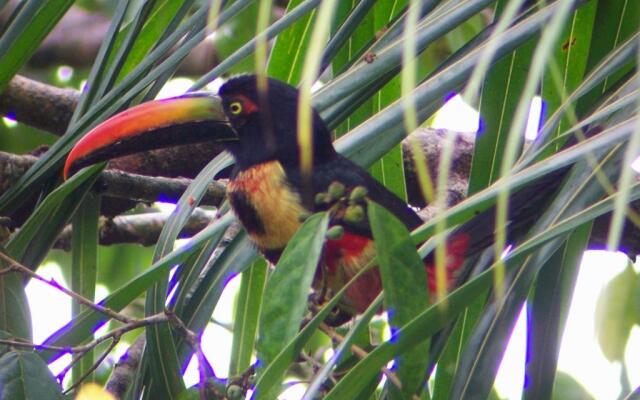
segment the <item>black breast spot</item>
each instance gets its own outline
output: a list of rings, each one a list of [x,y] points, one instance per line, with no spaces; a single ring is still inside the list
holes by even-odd
[[[229,193],[229,200],[234,211],[248,233],[253,234],[265,234],[265,228],[257,213],[257,212],[247,196],[242,191],[237,191]]]

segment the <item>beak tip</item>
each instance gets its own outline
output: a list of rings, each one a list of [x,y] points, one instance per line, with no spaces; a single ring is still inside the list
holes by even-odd
[[[74,157],[73,159],[71,155],[69,156],[68,156],[65,162],[65,164],[63,168],[63,173],[62,173],[64,182],[65,181],[67,181],[73,174],[72,168],[74,163]]]

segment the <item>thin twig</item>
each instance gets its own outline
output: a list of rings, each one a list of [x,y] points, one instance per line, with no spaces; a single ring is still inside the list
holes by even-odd
[[[69,388],[65,390],[63,394],[68,394],[82,384],[82,383],[92,372],[96,370],[101,363],[105,360],[108,355],[114,348],[120,340],[120,336],[116,336],[118,337],[114,337],[108,347],[88,370],[72,384]]]
[[[0,339],[0,344],[19,347],[31,348],[37,350],[47,350],[64,352],[69,353],[84,353],[94,348],[101,343],[110,339],[119,339],[123,334],[136,329],[159,323],[168,321],[168,317],[163,313],[159,313],[142,319],[134,320],[99,337],[85,344],[72,347],[68,347],[48,345],[38,344],[23,341],[8,339]]]
[[[16,340],[6,339],[0,339],[0,344],[5,345],[16,347],[22,347],[37,350],[46,350],[66,352],[73,352],[72,347],[66,347],[46,345],[41,345],[33,343]]]
[[[320,325],[320,330],[326,334],[332,339],[340,343],[344,342],[345,338],[323,322]],[[390,381],[399,388],[402,388],[402,384],[396,375],[386,367],[382,367],[381,370]],[[359,358],[361,359],[365,358],[368,354],[368,352],[353,343],[350,347],[351,351]]]
[[[58,290],[72,298],[79,303],[95,310],[123,323],[128,324],[135,322],[132,318],[127,317],[108,308],[95,303],[77,293],[65,288],[53,279],[47,279],[37,274],[8,255],[1,251],[0,252],[0,257],[10,264],[8,268],[0,272],[6,273],[6,270],[11,270],[28,275],[32,278],[40,281]]]
[[[202,349],[198,336],[186,326],[182,320],[178,318],[176,314],[169,310],[165,310],[165,313],[171,325],[175,328],[178,333],[182,335],[194,352],[198,361],[199,381],[199,395],[201,400],[205,400],[208,398],[207,393],[207,379],[209,374],[215,379],[215,374]],[[214,388],[209,388],[215,392],[216,396],[223,396]]]
[[[125,333],[143,327],[163,322],[169,321],[169,316],[165,313],[159,313],[142,319],[136,320],[130,320],[130,322],[120,327],[113,330],[108,333],[85,344],[73,347],[66,347],[43,345],[8,339],[0,339],[0,344],[2,344],[19,347],[26,347],[40,350],[40,349],[66,352],[75,354],[71,363],[64,368],[57,377],[58,381],[62,382],[65,376],[73,366],[76,363],[89,351],[93,349],[103,342],[112,340],[108,347],[101,355],[92,366],[67,389],[65,393],[70,392],[78,386],[94,371],[95,371],[117,344]]]
[[[71,362],[56,376],[56,378],[61,385],[62,385],[64,379],[66,375],[73,367],[75,365],[79,362],[80,359],[86,355],[89,350],[86,350],[73,355]]]

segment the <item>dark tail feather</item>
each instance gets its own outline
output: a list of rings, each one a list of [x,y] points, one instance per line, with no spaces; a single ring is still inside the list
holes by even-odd
[[[572,165],[568,165],[539,178],[528,185],[511,193],[508,205],[508,224],[506,230],[507,243],[512,243],[523,236],[541,216],[572,167]],[[467,233],[469,237],[467,255],[476,254],[491,246],[495,240],[496,222],[496,206],[478,214],[472,219],[454,230],[450,236],[454,236],[458,233]],[[588,138],[596,135],[602,131],[601,127],[595,126],[585,130],[584,137]],[[563,149],[569,148],[580,141],[577,135],[572,135],[564,144]]]

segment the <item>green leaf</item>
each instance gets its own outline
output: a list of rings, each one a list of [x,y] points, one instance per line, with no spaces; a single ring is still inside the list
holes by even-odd
[[[446,343],[438,360],[438,367],[436,371],[432,400],[442,400],[449,399],[451,388],[455,374],[459,366],[460,357],[464,348],[464,346],[474,326],[481,314],[484,305],[487,297],[483,295],[478,297],[459,317]]]
[[[313,103],[321,114],[330,113],[330,108],[343,108],[348,105],[350,110],[360,105],[398,73],[404,49],[402,40],[397,40],[375,53],[375,62],[368,62],[364,59],[355,64],[351,68],[318,91]],[[462,3],[456,7],[452,7],[445,13],[439,14],[437,19],[431,20],[426,19],[421,21],[415,34],[417,53],[421,53],[431,43],[453,29],[461,22],[480,11],[495,0],[474,0]],[[384,7],[388,10],[393,6],[389,2],[385,2]],[[380,14],[380,18],[388,18],[388,15]],[[369,96],[362,95],[369,92]],[[331,126],[333,121],[329,118]],[[361,98],[360,102],[355,100]]]
[[[531,321],[528,339],[532,350],[527,362],[527,380],[528,384],[525,388],[525,399],[550,398],[553,386],[561,337],[571,298],[579,264],[590,232],[590,223],[574,232],[569,238],[566,244],[558,250],[541,270],[529,309]],[[590,2],[574,12],[572,18],[567,23],[563,33],[555,45],[556,49],[546,71],[542,83],[542,98],[545,103],[546,112],[553,115],[562,105],[565,117],[556,124],[555,131],[546,133],[545,140],[550,140],[577,122],[573,103],[568,101],[569,93],[575,92],[584,78],[591,41],[597,2]],[[555,146],[550,146],[541,158],[560,148],[564,141],[557,141]]]
[[[205,267],[206,272],[198,284],[192,287],[193,293],[180,316],[189,329],[196,332],[202,332],[208,323],[226,284],[234,276],[248,268],[256,257],[256,248],[248,239],[246,231],[240,231],[233,239],[221,254]],[[183,366],[188,360],[187,354],[191,354],[192,349],[181,337],[178,341],[179,359]]]
[[[154,5],[153,12],[146,20],[136,39],[131,48],[127,51],[127,56],[119,71],[117,80],[121,79],[134,69],[147,55],[152,48],[157,44],[159,38],[163,36],[170,25],[177,18],[181,18],[184,14],[184,12],[179,13],[180,8],[186,11],[185,6],[186,0],[163,0]],[[192,0],[187,3],[192,3]]]
[[[638,32],[640,25],[640,5],[637,1],[621,0],[610,0],[608,1],[598,1],[594,25],[597,29],[597,34],[593,38],[589,52],[589,58],[586,70],[590,71],[597,65],[614,49],[626,40]],[[591,105],[597,103],[602,94],[616,85],[617,81],[633,68],[634,61],[630,60],[627,64],[616,73],[610,76],[585,96],[578,104],[578,113],[580,114],[591,107]]]
[[[58,235],[95,181],[98,177],[96,173],[100,167],[94,166],[73,176],[66,184],[59,187],[48,196],[30,216],[17,234],[13,236],[7,245],[7,251],[17,260],[33,269],[37,267],[50,249]],[[92,177],[88,180],[84,180],[87,176]]]
[[[366,165],[387,151],[394,145],[400,142],[406,135],[403,125],[404,105],[402,101],[397,101],[342,137],[335,143],[338,151],[360,163]],[[350,70],[319,91],[314,99],[314,103],[321,112],[322,117],[331,125],[340,120],[342,110],[351,107],[352,103],[360,104],[357,99],[363,96],[351,98],[354,91],[354,84],[366,85],[368,91],[371,85],[376,85],[382,76],[379,63],[390,62],[401,56],[401,49],[393,48],[399,44],[389,46],[389,50],[379,53],[375,63],[368,64],[360,71]],[[429,117],[441,106],[443,96],[455,89],[468,77],[478,61],[486,44],[462,54],[465,55],[419,85],[413,92],[420,121]],[[500,46],[497,50],[496,57],[500,58],[537,33],[544,25],[557,9],[560,3],[552,3],[505,32],[498,39]],[[421,32],[428,39],[438,32]],[[365,157],[358,153],[366,153]]]
[[[82,181],[81,174],[77,174],[80,178],[70,180],[68,184],[57,189],[49,195],[23,225],[18,233],[13,236],[7,245],[7,253],[18,261],[34,270],[38,267],[52,246],[60,232],[88,190],[93,184],[94,180]],[[24,289],[24,278],[22,274],[13,273],[6,276],[0,276],[0,286],[4,286],[0,295],[0,309],[8,310],[4,315],[11,316],[4,326],[0,326],[0,328],[8,331],[19,337],[30,339],[31,335],[31,319]],[[95,169],[91,169],[86,173],[90,174]]]
[[[385,307],[389,316],[392,333],[399,328],[405,325],[428,306],[429,300],[426,288],[427,277],[424,264],[417,252],[406,227],[387,210],[376,203],[370,202],[368,206],[368,213],[375,242],[378,262],[384,290]],[[429,346],[428,342],[423,342],[415,347],[414,351],[400,356],[396,361],[397,375],[402,384],[401,392],[393,385],[388,385],[392,398],[409,398],[421,391],[427,367]]]
[[[35,352],[25,351],[11,351],[0,357],[0,398],[5,399],[22,399],[26,400],[61,399],[63,398],[59,387],[55,379],[49,370],[46,363]]]
[[[73,218],[72,227],[72,268],[71,290],[90,300],[94,301],[97,271],[98,231],[98,222],[100,215],[100,195],[89,194],[80,206]],[[74,378],[81,377],[94,366],[94,350],[86,352],[72,370]],[[76,302],[72,302],[72,319],[78,315],[87,308]],[[92,381],[92,376],[87,376],[88,381]]]
[[[14,337],[21,338],[30,341],[32,336],[31,317],[29,306],[24,287],[24,278],[22,274],[16,272],[12,273],[6,273],[0,276],[0,330],[10,333]],[[4,269],[8,266],[6,262],[0,260],[0,268]]]
[[[638,306],[636,298],[640,285],[640,277],[629,263],[625,269],[608,283],[598,297],[596,306],[595,319],[596,331],[598,342],[603,353],[609,361],[623,361],[627,342],[632,328],[638,321]]]
[[[543,78],[541,92],[541,96],[545,104],[545,112],[551,116],[565,101],[568,95],[574,91],[583,80],[587,65],[591,43],[597,4],[595,1],[591,1],[575,11],[571,19],[566,25],[565,30],[555,45],[555,51]],[[570,107],[564,118],[557,125],[555,132],[551,137],[556,137],[568,127],[572,126],[577,122],[573,103],[569,103]],[[554,150],[559,149],[563,142],[558,142]]]
[[[553,394],[551,398],[553,400],[595,400],[595,398],[572,376],[564,372],[559,371],[556,377],[553,389]]]
[[[320,310],[300,331],[280,352],[266,368],[258,370],[259,375],[254,394],[254,398],[258,396],[262,396],[262,398],[274,398],[278,394],[277,390],[289,366],[304,346],[312,337],[322,322],[328,317],[330,313],[336,306],[350,285],[354,283],[362,275],[369,269],[362,269],[324,305]],[[382,304],[381,295],[375,302],[377,308]]]
[[[278,263],[265,288],[264,301],[259,325],[258,358],[263,368],[269,365],[286,345],[297,333],[307,307],[307,297],[320,257],[324,243],[328,220],[328,215],[324,213],[319,213],[307,219],[287,245]]]
[[[473,194],[487,186],[498,179],[508,135],[512,122],[514,114],[519,102],[521,92],[524,87],[531,63],[531,59],[537,40],[531,39],[493,65],[483,84],[479,110],[482,119],[480,132],[476,137],[473,158],[469,180],[469,193]],[[509,1],[498,1],[496,9],[496,18],[500,15]]]
[[[267,72],[268,76],[288,83],[295,86],[299,83],[307,49],[312,30],[315,19],[315,10],[314,10],[306,16],[298,20],[287,29],[278,35],[276,39],[270,54]],[[289,12],[300,4],[303,0],[292,0],[287,5],[287,12]]]
[[[185,389],[180,370],[180,364],[175,343],[169,326],[165,324],[146,327],[147,341],[144,353],[149,354],[150,370],[153,383],[152,396],[167,395],[176,396]],[[156,246],[154,257],[154,263],[171,252],[176,238],[190,215],[197,206],[205,193],[208,184],[219,171],[229,165],[230,158],[228,154],[223,153],[212,160],[198,175],[179,200],[175,209],[162,230]],[[168,292],[168,270],[165,278],[149,289],[146,296],[145,312],[147,316],[161,312],[165,308]]]
[[[0,339],[6,340],[7,339],[12,339],[13,337],[10,333],[6,331],[0,330]],[[10,349],[9,345],[1,344],[0,345],[0,357],[7,353]]]
[[[234,376],[240,374],[247,369],[250,365],[255,343],[264,290],[267,279],[268,265],[264,259],[259,259],[247,270],[242,273],[240,289],[236,301],[234,317],[234,324],[233,339],[231,355],[231,362],[229,368],[229,376]]]
[[[526,367],[526,383],[523,394],[525,399],[539,399],[551,397],[556,371],[561,339],[572,298],[578,271],[582,257],[589,239],[591,228],[589,223],[572,233],[565,244],[552,256],[539,272],[533,297],[528,308],[529,320],[528,349],[530,349]]]
[[[333,70],[339,70],[350,63],[356,57],[361,54],[362,49],[375,39],[376,35],[406,6],[406,0],[395,0],[387,2],[377,2],[365,16],[345,45],[337,54],[333,63]],[[401,93],[399,78],[395,78],[374,94],[367,96],[368,100],[357,109],[350,116],[337,130],[337,137],[357,126],[399,98]],[[397,144],[383,157],[370,168],[371,174],[402,199],[407,199],[401,145]],[[352,8],[357,2],[352,1]]]
[[[257,23],[259,6],[258,2],[250,2],[252,3],[239,12],[226,23],[224,29],[220,29],[217,34],[215,40],[217,51],[221,60],[226,59],[233,54],[246,43],[256,36],[256,27]],[[227,71],[230,73],[247,73],[255,70],[255,61],[252,55],[241,60]]]
[[[218,235],[212,237],[208,243],[204,245],[200,251],[193,254],[187,261],[183,263],[181,267],[174,276],[174,278],[177,276],[179,280],[176,294],[171,299],[171,307],[178,316],[183,316],[193,296],[193,290],[200,278],[200,276],[210,262],[209,258],[215,250],[220,244],[225,232],[221,230]]]
[[[43,40],[73,3],[73,0],[52,0],[44,2],[33,0],[27,2],[0,39],[0,92],[2,92],[10,80],[35,51]]]
[[[195,90],[200,89],[208,83],[218,77],[227,72],[246,57],[253,53],[259,38],[255,37],[250,40],[206,74],[199,79],[192,85],[191,90]],[[265,35],[269,40],[286,29],[299,19],[319,6],[320,0],[306,0],[289,12],[283,17],[275,22],[259,35]]]

